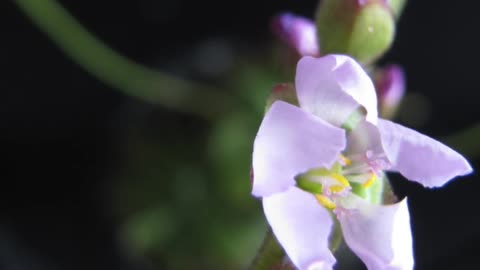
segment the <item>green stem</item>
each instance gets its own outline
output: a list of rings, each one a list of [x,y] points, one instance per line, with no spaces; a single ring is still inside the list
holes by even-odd
[[[272,232],[270,228],[267,232],[262,244],[255,258],[249,268],[249,270],[276,270],[285,269],[283,263],[283,259],[285,255],[284,251],[279,245]]]
[[[126,94],[179,111],[197,114],[207,118],[214,117],[230,106],[227,101],[232,101],[232,98],[221,91],[200,84],[189,82],[167,75],[134,62],[113,50],[88,31],[59,4],[54,0],[13,0],[17,5],[42,31],[46,33],[57,46],[68,56],[88,72],[110,86],[116,88]]]

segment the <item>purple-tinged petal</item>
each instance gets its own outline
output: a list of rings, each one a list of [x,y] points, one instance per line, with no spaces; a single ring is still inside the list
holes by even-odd
[[[348,198],[351,204],[356,208],[347,210],[338,217],[341,225],[344,238],[347,244],[350,248],[365,264],[369,270],[409,270],[413,269],[414,262],[413,257],[413,246],[410,225],[410,218],[406,199],[396,204],[384,206],[371,204],[364,200],[354,195]]]
[[[314,196],[295,187],[291,187],[289,190],[263,198],[263,208],[268,221],[277,239],[291,260],[299,270],[331,270],[335,263],[335,259],[329,249],[329,237],[332,229],[333,223],[332,217],[328,211],[318,203]]]
[[[295,184],[294,177],[310,169],[321,167],[330,168],[337,159],[341,151],[346,147],[346,136],[344,130],[331,125],[323,120],[296,107],[282,101],[276,101],[265,115],[258,132],[254,143],[253,160],[253,171],[254,177],[252,195],[257,196],[265,196],[284,191]]]
[[[419,133],[413,130],[387,120],[379,119],[378,127],[381,137],[383,147],[388,158],[392,165],[392,170],[399,172],[408,179],[419,183],[427,187],[438,187],[443,185],[454,177],[467,174],[472,172],[472,168],[466,159],[457,152],[445,145],[425,135]]]
[[[316,27],[313,21],[299,16],[296,16],[290,13],[283,13],[273,18],[272,25],[273,31],[285,42],[291,47],[295,49],[302,56],[306,55],[313,56],[319,56],[319,49],[316,31]]]
[[[302,108],[337,126],[341,126],[356,109],[361,105],[367,110],[367,121],[375,124],[378,116],[376,93],[372,82],[361,66],[350,57],[342,55],[328,55],[320,58],[304,57],[299,61],[297,66],[296,81],[295,81],[299,102]]]

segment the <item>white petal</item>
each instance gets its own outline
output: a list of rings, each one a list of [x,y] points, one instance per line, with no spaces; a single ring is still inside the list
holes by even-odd
[[[396,204],[384,206],[371,204],[364,200],[356,196],[352,196],[349,203],[355,205],[356,209],[349,210],[339,217],[344,238],[350,248],[366,265],[369,270],[409,270],[413,269],[414,262],[413,257],[413,246],[410,225],[409,213],[406,199]]]
[[[405,127],[387,120],[379,119],[378,125],[383,147],[388,158],[393,165],[392,170],[399,172],[408,179],[420,183],[425,186],[430,187],[437,187],[443,185],[454,177],[472,172],[472,168],[466,159],[457,152],[445,145],[427,136]]]
[[[303,191],[295,187],[293,187],[286,191],[263,198],[263,208],[268,221],[277,239],[293,263],[301,270],[331,269],[335,263],[335,259],[329,249],[329,238],[333,225],[333,221],[329,212],[319,204],[312,194]]]
[[[283,101],[276,101],[265,116],[259,129],[254,143],[253,160],[253,196],[265,196],[284,191],[295,184],[294,177],[310,169],[322,167],[330,168],[337,159],[341,151],[345,148],[346,140],[345,131],[330,124],[319,118]]]
[[[371,80],[360,65],[351,58],[344,55],[329,55],[319,58],[315,58],[306,56],[301,59],[297,65],[296,82],[295,80],[299,102],[302,108],[337,126],[341,126],[356,109],[361,105],[367,110],[367,121],[375,124],[378,116],[377,107],[377,100],[374,86]]]

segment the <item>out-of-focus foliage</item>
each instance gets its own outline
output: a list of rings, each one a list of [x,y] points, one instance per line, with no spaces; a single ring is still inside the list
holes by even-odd
[[[202,52],[192,56],[185,64],[197,67],[196,75],[205,75],[214,80],[225,83],[216,89],[168,75],[158,70],[140,65],[117,53],[100,41],[71,16],[58,2],[49,0],[40,3],[30,0],[17,0],[17,5],[73,60],[91,74],[103,82],[127,94],[157,105],[155,109],[148,103],[137,105],[148,112],[125,119],[126,126],[123,138],[122,168],[116,169],[113,184],[112,208],[122,225],[118,234],[131,252],[144,257],[159,269],[243,269],[254,257],[266,230],[266,224],[262,216],[259,201],[250,196],[250,171],[252,144],[258,125],[262,118],[266,100],[273,85],[282,80],[271,64],[270,54],[257,50],[254,56],[251,52],[241,55],[236,48],[235,58],[243,60],[228,71],[230,51],[222,45],[214,42],[206,49],[197,49]],[[156,108],[169,108],[180,112],[195,113],[203,118],[195,118],[190,115],[156,112]]]
[[[248,55],[235,69],[224,78],[227,83],[224,87],[235,93],[245,106],[234,108],[210,123],[192,120],[187,118],[185,122],[163,119],[154,113],[145,123],[136,125],[126,134],[125,167],[118,175],[119,179],[114,195],[114,204],[124,224],[122,234],[127,244],[139,254],[145,255],[158,265],[172,269],[243,269],[254,257],[267,228],[262,214],[260,201],[250,196],[250,166],[253,140],[264,111],[265,103],[273,85],[282,79],[274,67],[260,64]],[[266,56],[265,63],[272,63]]]

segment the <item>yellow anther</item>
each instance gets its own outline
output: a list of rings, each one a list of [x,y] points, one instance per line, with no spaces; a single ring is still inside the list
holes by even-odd
[[[317,200],[320,204],[328,209],[332,210],[336,208],[336,204],[329,198],[323,195],[317,194],[315,196]]]
[[[331,173],[329,176],[334,179],[343,186],[346,187],[350,187],[349,181],[342,175],[337,173]]]
[[[375,173],[371,173],[371,175],[369,179],[362,184],[362,185],[364,188],[368,188],[371,187],[376,180],[377,179],[377,175]]]
[[[343,155],[340,155],[339,158],[342,163],[346,165],[345,166],[351,165],[352,163],[352,161]]]
[[[338,185],[331,185],[333,186],[329,186],[329,190],[333,193],[338,193],[344,190],[345,188],[344,186]]]

